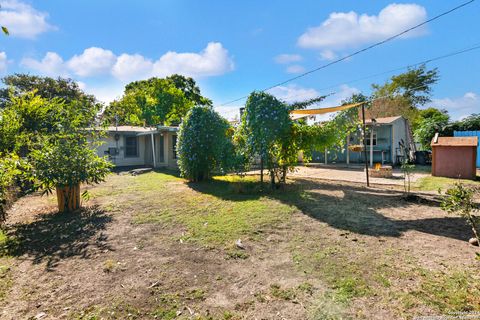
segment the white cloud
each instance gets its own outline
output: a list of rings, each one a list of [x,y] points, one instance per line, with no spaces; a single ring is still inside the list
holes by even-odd
[[[112,75],[116,78],[123,81],[129,81],[143,79],[153,76],[166,76],[177,73],[187,76],[198,77],[204,77],[220,75],[233,70],[234,66],[233,60],[221,43],[211,42],[199,53],[187,53],[167,52],[154,62],[150,59],[138,54],[131,55],[126,53],[116,56],[111,50],[95,47],[86,48],[81,55],[75,55],[66,62],[55,52],[48,52],[42,60],[38,60],[31,58],[23,58],[21,65],[47,75],[68,75],[73,74],[80,77],[86,77],[104,75]]]
[[[7,54],[4,52],[0,52],[0,73],[5,73],[7,70],[8,61],[7,58]]]
[[[286,68],[286,72],[291,74],[295,74],[304,72],[305,70],[305,68],[303,66],[299,65],[291,65]]]
[[[153,74],[157,76],[166,76],[175,73],[196,77],[203,77],[220,75],[233,70],[234,69],[234,65],[233,61],[228,54],[228,51],[223,47],[221,43],[215,42],[210,42],[205,49],[198,53],[179,53],[171,51],[168,52],[161,57],[154,63],[153,70]]]
[[[152,71],[153,67],[153,62],[150,60],[138,54],[131,55],[127,54],[123,54],[118,57],[116,62],[112,70],[112,74],[117,78],[121,80],[128,81],[139,79],[143,77],[148,77]]]
[[[67,63],[68,68],[74,72],[77,75],[82,77],[99,75],[109,73],[114,65],[117,59],[112,51],[96,47],[90,47],[92,48],[85,49],[83,53],[79,55],[74,55]]]
[[[280,64],[284,64],[301,61],[303,57],[297,54],[280,54],[274,58],[275,62]]]
[[[7,27],[11,35],[14,36],[24,38],[34,38],[40,34],[51,30],[55,30],[56,28],[47,22],[48,17],[48,13],[39,11],[28,4],[17,0],[5,0],[0,2],[1,9],[0,12],[0,20],[1,24]]]
[[[480,109],[480,98],[478,94],[473,92],[466,92],[463,96],[459,97],[449,98],[451,97],[434,99],[427,105],[430,106],[435,107],[440,109],[444,109],[448,110],[452,118],[455,120],[459,119],[467,114],[478,113]]]
[[[327,61],[335,60],[337,58],[337,54],[334,51],[326,49],[327,50],[323,50],[320,52],[320,56],[322,60],[329,60]]]
[[[329,16],[320,26],[310,28],[298,38],[298,46],[305,48],[312,48],[336,50],[343,49],[377,41],[382,40],[426,20],[427,14],[425,7],[415,4],[399,4],[393,3],[381,10],[378,15],[359,14],[353,11],[347,12],[333,12]],[[406,38],[423,35],[427,32],[425,28],[421,28],[413,30],[402,37]]]
[[[43,74],[49,76],[69,76],[63,59],[57,53],[53,52],[47,52],[43,59],[39,61],[31,58],[26,58],[22,59],[21,64],[22,66],[38,71]]]
[[[314,98],[320,96],[320,93],[316,90],[312,88],[304,88],[297,85],[289,85],[287,86],[280,86],[270,89],[269,93],[286,102],[290,103],[298,101],[306,100]]]

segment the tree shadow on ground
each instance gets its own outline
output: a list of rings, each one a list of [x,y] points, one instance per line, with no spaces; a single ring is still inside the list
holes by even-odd
[[[107,215],[97,206],[87,208],[83,208],[75,212],[69,213],[50,213],[41,215],[38,219],[30,223],[12,225],[9,229],[8,238],[5,248],[7,254],[18,257],[25,256],[26,259],[31,259],[35,265],[46,261],[46,270],[53,271],[60,261],[64,259],[77,256],[87,260],[90,256],[92,246],[101,250],[110,249],[107,244],[107,237],[105,233],[101,232],[112,219]]]
[[[258,190],[260,187],[258,183],[243,182],[216,181],[197,183],[189,183],[190,187],[199,192],[209,194],[230,201],[243,201],[266,197],[276,199],[288,205],[296,207],[304,214],[329,225],[334,228],[360,234],[378,237],[400,237],[405,231],[414,230],[439,236],[462,240],[468,240],[470,233],[470,229],[464,220],[459,217],[415,218],[413,209],[411,217],[392,218],[381,213],[380,210],[400,208],[408,208],[418,204],[418,211],[428,207],[438,208],[440,204],[437,198],[415,197],[409,201],[405,200],[403,193],[395,190],[376,190],[353,184],[327,182],[319,180],[296,178],[293,183],[289,184],[282,189],[271,191],[267,185],[263,186],[263,192]]]

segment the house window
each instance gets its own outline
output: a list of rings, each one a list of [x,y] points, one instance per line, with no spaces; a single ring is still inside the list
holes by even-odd
[[[373,138],[372,145],[375,146],[377,145],[377,135],[376,131],[373,131]],[[370,143],[371,132],[368,132],[366,136],[366,145],[369,146],[370,146],[371,142]]]
[[[177,137],[176,135],[172,135],[172,139],[173,153],[173,159],[177,159]]]
[[[134,136],[125,137],[125,157],[138,157],[139,152],[138,151],[138,137]]]

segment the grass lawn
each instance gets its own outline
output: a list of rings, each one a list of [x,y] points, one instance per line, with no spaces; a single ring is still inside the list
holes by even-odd
[[[0,234],[0,319],[28,318],[45,313],[44,319],[375,319],[412,319],[416,316],[437,315],[460,311],[480,311],[480,274],[474,248],[466,242],[470,236],[470,229],[462,219],[444,214],[433,199],[415,202],[404,201],[399,190],[365,189],[361,184],[295,178],[283,189],[272,191],[266,186],[261,188],[254,177],[217,177],[212,182],[189,183],[169,172],[154,172],[138,176],[111,175],[106,182],[89,189],[91,199],[80,213],[56,214],[54,197],[29,196],[21,199],[11,209],[6,231]],[[417,187],[426,190],[449,182],[424,179]]]

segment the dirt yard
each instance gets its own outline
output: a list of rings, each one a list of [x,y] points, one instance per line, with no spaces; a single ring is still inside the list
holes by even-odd
[[[325,319],[411,319],[415,316],[480,311],[480,280],[479,261],[474,259],[479,247],[469,246],[470,229],[462,219],[447,215],[438,208],[438,200],[432,197],[414,202],[406,202],[399,191],[376,188],[368,189],[360,183],[310,179],[299,176],[292,179],[284,190],[262,191],[252,176],[242,179],[234,177],[221,178],[209,183],[190,184],[168,173],[156,172],[137,176],[113,175],[104,183],[90,189],[91,199],[81,213],[57,214],[53,197],[28,196],[19,200],[10,211],[6,235],[0,234],[0,319]]]

